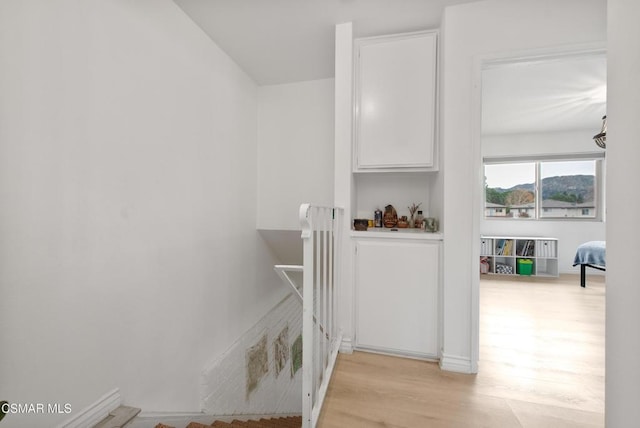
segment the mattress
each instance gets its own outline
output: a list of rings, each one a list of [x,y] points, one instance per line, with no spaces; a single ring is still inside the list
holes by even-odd
[[[590,241],[580,245],[577,249],[574,261],[573,266],[580,265],[592,265],[606,267],[606,241]]]

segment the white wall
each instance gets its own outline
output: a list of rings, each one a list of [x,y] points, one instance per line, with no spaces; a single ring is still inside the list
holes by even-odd
[[[606,240],[605,223],[601,221],[579,220],[564,220],[560,221],[548,220],[485,219],[481,212],[480,231],[483,235],[531,236],[541,236],[558,238],[559,245],[558,252],[560,273],[579,273],[581,268],[572,266],[577,246],[587,241],[596,240]],[[594,130],[580,130],[546,133],[522,134],[483,135],[481,151],[483,157],[553,155],[572,153],[593,153],[597,155],[602,154],[602,150],[594,143],[592,138],[595,133],[599,132],[599,122],[594,122]],[[590,275],[600,275],[601,271],[589,270]]]
[[[258,181],[257,228],[264,229],[300,230],[298,211],[301,203],[310,203],[330,206],[333,202],[334,158],[334,78],[279,85],[263,86],[259,88],[258,133]]]
[[[640,182],[640,170],[637,165],[640,158],[640,146],[637,142],[640,134],[640,84],[638,80],[640,73],[640,28],[637,24],[637,18],[640,14],[640,4],[633,0],[608,0],[608,123],[607,144],[608,172],[607,181],[608,209],[607,232],[606,369],[605,420],[607,428],[627,426],[640,419],[640,367],[637,362],[640,351],[640,336],[634,328],[640,324],[640,288],[638,284],[638,261],[640,257],[638,226],[638,214],[640,210],[640,200],[636,197],[629,198],[628,188]]]
[[[476,371],[477,353],[477,332],[478,264],[481,209],[480,100],[480,59],[485,56],[519,54],[550,48],[565,48],[569,45],[604,41],[606,37],[606,2],[602,0],[568,0],[561,2],[550,0],[488,0],[480,2],[450,7],[445,10],[442,27],[443,44],[442,121],[444,168],[444,296],[443,367],[464,371]]]
[[[70,403],[75,414],[117,386],[125,403],[150,411],[199,411],[199,374],[208,360],[220,354],[282,298],[284,289],[272,269],[272,259],[255,229],[257,101],[257,86],[170,0],[89,2],[78,0],[0,1],[0,192],[3,207],[0,216],[0,344],[0,398],[16,403]],[[9,415],[2,423],[14,427],[52,426],[73,415]]]
[[[601,122],[600,118],[594,118],[594,129],[560,131],[556,132],[523,133],[519,134],[505,134],[483,135],[481,143],[481,153],[483,157],[488,157],[538,155],[550,155],[584,153],[592,153],[600,156],[604,151],[598,147],[593,140],[593,135],[600,133]]]

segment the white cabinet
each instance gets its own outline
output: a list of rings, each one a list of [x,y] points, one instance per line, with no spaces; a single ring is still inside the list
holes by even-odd
[[[408,207],[413,203],[420,203],[425,216],[441,212],[442,180],[438,179],[438,151],[435,139],[436,129],[437,32],[414,33],[359,39],[354,44],[354,86],[355,116],[353,145],[352,184],[350,202],[353,209],[352,218],[373,218],[374,210],[392,203],[400,216],[409,214]],[[353,329],[348,335],[356,349],[422,358],[439,358],[440,330],[439,300],[442,235],[409,230],[407,231],[371,230],[364,232],[351,232],[356,253],[353,262]]]
[[[558,240],[554,238],[530,237],[496,236],[482,236],[480,243],[480,253],[481,273],[508,275],[535,276],[548,276],[559,277],[558,258]]]
[[[439,285],[440,241],[431,240],[373,239],[356,239],[356,299],[356,348],[419,357],[438,358],[438,293]]]
[[[355,171],[369,171],[395,169],[435,170],[434,144],[436,100],[436,60],[437,32],[429,32],[362,39],[358,39],[356,47],[356,118]]]

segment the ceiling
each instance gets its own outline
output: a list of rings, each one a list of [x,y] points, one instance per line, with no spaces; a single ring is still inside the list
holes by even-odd
[[[606,55],[602,53],[592,54],[572,55],[528,62],[513,62],[489,67],[483,71],[482,82],[482,131],[483,135],[496,134],[525,133],[579,130],[591,129],[594,134],[600,132],[601,119],[606,113]]]
[[[334,33],[336,23],[353,22],[354,38],[438,28],[445,7],[479,0],[173,0],[187,15],[259,85],[270,85],[334,77]],[[602,54],[576,55],[533,61],[504,62],[492,65],[483,70],[482,90],[482,130],[484,135],[588,129],[599,133],[600,120],[606,110],[606,55]]]
[[[336,24],[353,21],[355,37],[362,37],[439,28],[443,10],[447,6],[478,0],[173,0],[197,24],[244,70],[260,85],[267,85],[334,77],[334,33]]]

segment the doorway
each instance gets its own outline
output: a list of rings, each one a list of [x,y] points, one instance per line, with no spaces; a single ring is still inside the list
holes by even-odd
[[[493,273],[480,275],[478,298],[480,303],[478,349],[480,373],[516,396],[528,388],[534,388],[542,393],[529,404],[529,411],[537,406],[549,405],[567,412],[588,412],[579,417],[592,417],[597,427],[604,424],[604,277],[600,277],[586,290],[579,289],[578,269],[571,267],[577,245],[590,240],[605,240],[604,207],[604,179],[606,170],[604,152],[592,139],[600,131],[601,119],[606,113],[606,53],[600,49],[594,50],[509,59],[487,60],[480,67],[482,119],[481,123],[480,150],[483,175],[480,229],[482,235],[491,238],[492,251],[481,248],[481,266]],[[495,255],[498,238],[529,238],[557,239],[555,262],[542,257],[527,271],[520,271],[516,253]],[[535,256],[538,250],[534,247],[529,254]]]

